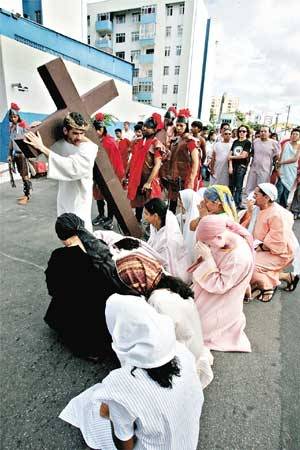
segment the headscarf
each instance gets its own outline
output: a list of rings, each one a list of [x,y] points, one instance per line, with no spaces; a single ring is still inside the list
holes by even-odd
[[[153,289],[155,289],[161,279],[163,272],[163,268],[161,264],[155,260],[151,258],[133,251],[132,250],[131,254],[119,259],[115,262],[118,274],[123,283],[127,286],[141,294],[147,296],[149,296]]]
[[[173,359],[176,352],[176,340],[174,326],[172,319],[162,314],[157,313],[156,310],[140,297],[128,296],[113,294],[108,299],[106,305],[106,320],[108,329],[112,337],[112,347],[119,359],[122,366],[127,365],[144,369],[160,367]]]
[[[246,240],[252,252],[254,251],[253,246],[253,239],[250,233],[242,226],[231,219],[224,216],[221,217],[217,215],[210,215],[203,217],[200,221],[196,231],[196,237],[197,241],[204,241],[211,240],[222,233],[227,230],[240,236]]]
[[[278,192],[276,186],[270,183],[261,183],[258,186],[272,201],[276,201],[278,197]]]
[[[84,221],[76,215],[72,213],[64,213],[57,218],[55,226],[56,232],[60,240],[65,240],[72,236],[77,235],[81,241],[87,253],[91,258],[93,266],[98,270],[105,274],[115,285],[117,291],[123,293],[129,293],[133,294],[132,290],[127,288],[122,282],[118,276],[117,270],[108,246],[105,242],[100,239],[98,239],[91,233],[84,228]]]
[[[193,253],[196,241],[196,236],[195,232],[190,230],[190,222],[195,219],[199,216],[199,212],[197,206],[200,202],[197,194],[198,193],[191,189],[185,189],[179,192],[182,203],[185,210],[184,217],[185,221],[183,227],[182,232],[185,243],[187,249],[192,261],[194,261]]]
[[[204,194],[204,198],[214,202],[218,200],[222,203],[222,206],[225,213],[235,221],[238,222],[238,217],[234,200],[232,194],[230,190],[227,186],[223,185],[212,185],[205,190]]]

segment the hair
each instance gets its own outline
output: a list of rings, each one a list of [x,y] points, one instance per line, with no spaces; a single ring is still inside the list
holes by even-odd
[[[142,128],[144,123],[143,121],[139,121],[138,120],[137,125],[140,125]]]
[[[188,121],[184,122],[185,121],[179,120],[177,118],[176,124],[178,123],[185,124],[186,128],[185,127],[184,133],[188,133],[189,131],[189,123]]]
[[[107,129],[103,122],[100,122],[96,120],[94,120],[93,124],[95,128],[97,131],[101,129],[103,129],[103,135],[106,136],[107,134]]]
[[[220,128],[221,131],[225,126],[228,126],[230,128],[229,124],[226,122],[222,122]]]
[[[278,134],[276,132],[272,132],[270,135],[271,140],[272,139],[276,139],[274,140],[278,141]]]
[[[208,138],[206,139],[210,140],[213,134],[216,134],[216,131],[215,130],[211,130],[208,135]]]
[[[262,128],[267,128],[269,133],[271,132],[270,126],[266,125],[261,125],[260,130],[259,130],[260,132]]]
[[[166,219],[166,215],[168,210],[168,208],[164,201],[159,198],[154,198],[150,200],[143,207],[152,215],[156,213],[159,217],[161,221],[161,227],[165,226]]]
[[[172,360],[162,366],[156,368],[146,369],[141,369],[146,371],[148,375],[152,380],[156,382],[162,387],[171,389],[173,386],[173,376],[181,377],[180,370],[180,364],[178,358],[174,357]],[[137,368],[135,366],[131,371],[131,375],[135,377],[134,372]]]
[[[294,132],[296,132],[300,133],[300,127],[296,127],[291,130],[291,134]]]
[[[126,120],[126,121],[123,122],[124,126],[126,124],[130,125],[130,122]]]
[[[191,123],[191,127],[196,127],[200,129],[200,132],[203,128],[203,125],[201,121],[194,121]]]
[[[88,123],[85,120],[82,114],[77,112],[71,112],[64,118],[63,123],[63,127],[65,127],[68,131],[74,128],[76,128],[76,125],[78,125],[79,129],[84,129],[82,128],[88,127]]]
[[[237,129],[237,136],[239,135],[239,131],[241,127],[246,128],[247,132],[246,133],[246,138],[248,139],[250,136],[250,128],[246,125],[240,125]]]
[[[137,123],[134,127],[134,131],[136,132],[137,131],[142,131],[142,125],[138,123],[138,125]]]
[[[120,132],[122,133],[122,130],[120,128],[116,128],[115,131],[115,133]]]
[[[177,294],[180,295],[183,299],[194,298],[194,293],[192,289],[184,282],[179,278],[167,275],[163,273],[160,280],[155,289],[164,289],[162,288],[168,289],[172,292]]]
[[[130,250],[132,250],[140,247],[140,242],[136,239],[130,237],[126,237],[122,239],[116,242],[116,243],[113,245],[119,249]]]
[[[17,116],[18,118],[18,122],[19,124],[22,120],[19,113],[18,113],[14,111],[10,110],[9,113],[9,122],[12,122],[12,116]]]

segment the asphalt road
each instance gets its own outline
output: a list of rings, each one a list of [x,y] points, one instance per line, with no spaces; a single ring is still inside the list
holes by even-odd
[[[52,250],[60,245],[54,231],[56,192],[56,183],[45,179],[34,180],[33,200],[25,207],[16,205],[16,197],[21,194],[21,183],[17,181],[17,189],[11,189],[8,183],[0,184],[1,202],[0,216],[1,337],[1,449],[68,450],[82,450],[87,448],[77,430],[58,419],[58,415],[69,400],[83,390],[104,378],[114,366],[113,360],[96,364],[73,357],[58,341],[56,335],[43,323],[43,317],[49,301],[45,284],[44,269]],[[205,391],[205,403],[201,421],[199,450],[300,450],[300,444],[300,326],[299,290],[289,294],[278,291],[272,303],[264,304],[256,301],[245,306],[247,321],[246,331],[252,344],[252,354],[215,353],[214,380]],[[300,226],[297,222],[296,229],[299,238]]]

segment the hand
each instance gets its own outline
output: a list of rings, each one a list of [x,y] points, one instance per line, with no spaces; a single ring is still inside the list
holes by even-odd
[[[255,203],[255,201],[253,198],[252,200],[248,200],[247,203],[247,212],[251,214],[252,214]]]
[[[109,418],[109,408],[107,404],[103,403],[101,403],[100,408],[100,416],[104,418]]]
[[[34,132],[29,132],[25,134],[24,142],[42,152],[43,152],[43,147],[44,147],[42,139],[38,130],[36,135]]]
[[[198,241],[195,246],[195,254],[197,258],[197,259],[201,258],[204,260],[205,260],[211,257],[211,251],[209,247],[205,244],[199,241]]]
[[[197,206],[199,213],[199,214],[201,218],[209,214],[209,212],[207,208],[204,200],[198,205]]]
[[[151,183],[147,182],[143,185],[142,192],[149,190],[153,189],[151,187]]]

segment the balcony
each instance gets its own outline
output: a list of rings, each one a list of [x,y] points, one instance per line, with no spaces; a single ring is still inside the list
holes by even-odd
[[[99,39],[95,41],[95,45],[98,49],[105,50],[112,50],[112,40],[107,38],[102,38],[104,39]]]
[[[96,23],[96,30],[97,32],[106,33],[111,33],[113,28],[113,24],[112,21],[108,20],[98,20]]]
[[[141,47],[150,47],[154,46],[155,42],[155,41],[154,37],[150,38],[140,38],[139,40]]]
[[[152,98],[152,92],[139,92],[134,95],[134,97],[138,100],[143,101],[148,100],[148,101],[150,100],[151,102]]]
[[[142,54],[141,56],[140,54],[139,60],[140,64],[153,64],[154,60],[154,54]]]
[[[156,13],[151,13],[153,14],[143,14],[141,15],[141,19],[140,23],[143,24],[156,23]]]

